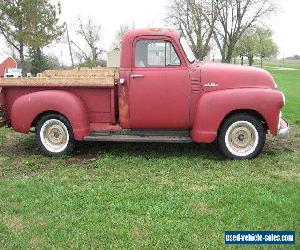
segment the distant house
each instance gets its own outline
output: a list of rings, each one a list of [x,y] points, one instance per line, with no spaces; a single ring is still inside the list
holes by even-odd
[[[0,77],[4,77],[5,73],[8,68],[17,68],[17,62],[12,57],[8,55],[3,55],[5,56],[0,56]]]
[[[116,68],[120,67],[120,50],[116,49],[113,50],[108,52],[107,55],[107,67],[114,67]]]

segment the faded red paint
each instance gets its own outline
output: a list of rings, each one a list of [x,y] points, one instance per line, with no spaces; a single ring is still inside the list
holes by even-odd
[[[277,91],[270,89],[244,88],[238,89],[229,89],[217,91],[207,92],[200,97],[196,111],[195,123],[193,127],[192,134],[194,141],[199,142],[207,142],[209,143],[214,141],[217,135],[218,130],[225,117],[232,112],[239,110],[250,110],[255,112],[263,117],[267,124],[272,134],[276,135],[277,134],[279,119],[279,113],[283,105],[282,99],[282,95]]]
[[[56,112],[61,114],[68,118],[72,125],[74,134],[77,140],[82,140],[84,136],[90,133],[90,127],[100,123],[115,123],[116,119],[115,109],[113,109],[114,97],[112,93],[115,89],[107,88],[103,89],[93,88],[82,88],[77,87],[71,88],[58,88],[10,87],[5,87],[3,91],[6,115],[8,121],[17,132],[28,133],[32,126],[32,122],[41,114],[47,112]]]
[[[192,138],[195,142],[202,142],[209,143],[215,140],[220,126],[225,117],[232,112],[244,110],[254,112],[265,121],[272,134],[276,135],[278,131],[279,114],[283,104],[283,95],[275,89],[275,83],[271,75],[265,71],[251,67],[217,64],[189,63],[180,45],[180,33],[168,30],[143,29],[129,32],[125,35],[122,44],[120,78],[125,80],[125,84],[109,88],[76,87],[72,86],[64,87],[54,87],[48,86],[39,88],[22,86],[14,87],[3,87],[3,101],[8,122],[19,132],[28,133],[35,119],[44,112],[57,112],[66,116],[70,122],[77,140],[81,140],[94,130],[108,130],[117,131],[125,128],[153,130],[158,129],[170,129],[190,130]],[[145,39],[164,40],[172,43],[181,61],[181,65],[169,67],[136,68],[134,64],[136,41]],[[143,75],[142,78],[132,79],[133,74]],[[213,83],[214,87],[206,86]]]

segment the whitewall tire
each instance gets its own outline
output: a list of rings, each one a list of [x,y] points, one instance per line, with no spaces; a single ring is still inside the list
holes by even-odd
[[[263,122],[254,116],[247,114],[236,114],[227,119],[223,124],[219,131],[218,136],[218,144],[219,148],[223,155],[230,159],[250,159],[254,158],[260,154],[262,150],[265,143],[266,137],[266,130]]]
[[[74,148],[74,138],[71,126],[68,120],[64,117],[60,115],[54,114],[50,114],[44,116],[38,121],[36,129],[36,135],[37,143],[41,152],[46,155],[51,156],[60,156],[72,152]]]

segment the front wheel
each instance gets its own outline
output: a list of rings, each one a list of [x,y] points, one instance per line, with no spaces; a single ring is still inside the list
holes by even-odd
[[[223,124],[219,131],[218,136],[218,145],[220,150],[224,156],[230,159],[251,159],[257,157],[261,153],[265,143],[266,137],[266,130],[264,124],[258,119],[254,116],[247,114],[236,114],[227,119]]]
[[[36,129],[36,137],[37,143],[39,148],[42,153],[48,156],[59,156],[67,154],[73,151],[75,144],[72,128],[68,120],[64,117],[60,115],[53,114],[43,116],[38,122]]]

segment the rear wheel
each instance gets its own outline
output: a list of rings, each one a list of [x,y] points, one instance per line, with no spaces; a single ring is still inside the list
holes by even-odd
[[[224,156],[230,159],[251,159],[257,157],[261,153],[265,143],[266,137],[266,130],[263,123],[258,119],[254,116],[247,114],[236,114],[227,119],[223,124],[219,132],[218,137],[218,145],[220,150]]]
[[[39,148],[42,153],[48,156],[59,156],[67,154],[73,151],[75,144],[72,128],[68,120],[64,116],[55,114],[51,114],[43,116],[38,122],[36,129],[36,137],[37,143]]]

